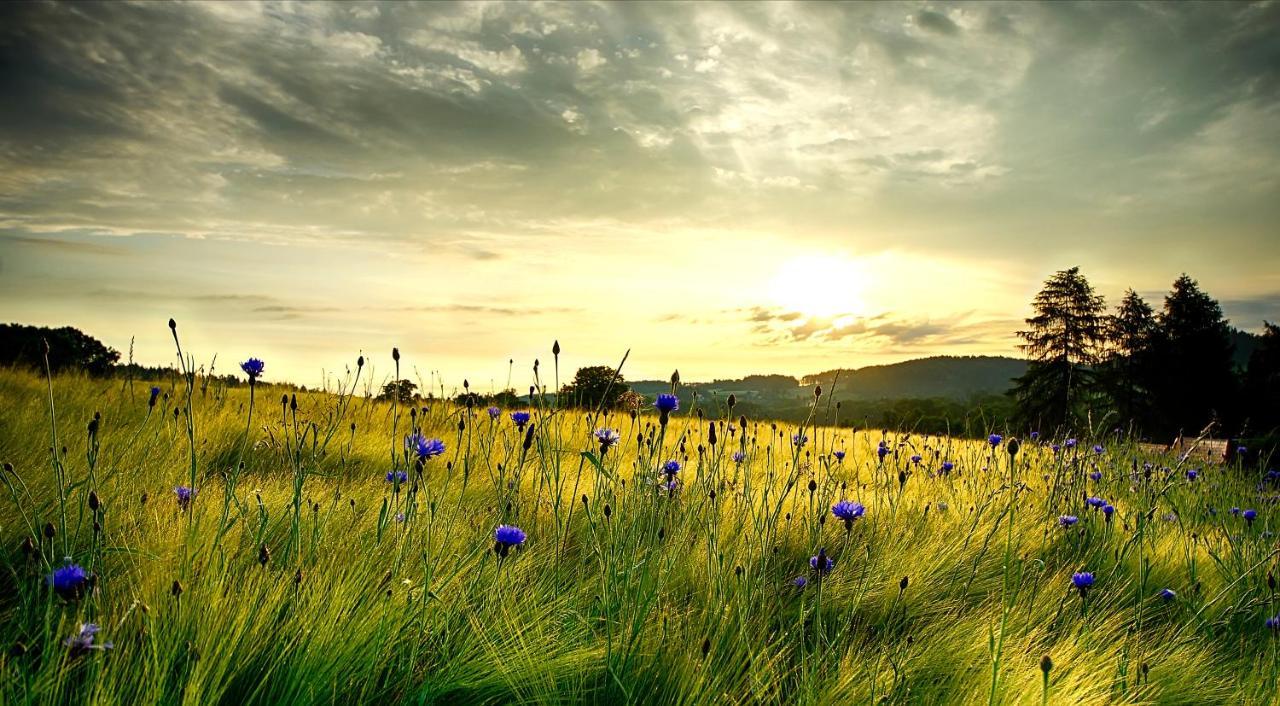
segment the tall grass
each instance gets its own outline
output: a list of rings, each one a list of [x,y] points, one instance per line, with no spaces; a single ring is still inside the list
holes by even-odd
[[[1005,446],[913,435],[740,421],[729,408],[683,404],[664,426],[656,414],[560,409],[537,393],[529,429],[517,430],[509,417],[437,402],[406,407],[354,395],[359,378],[346,379],[339,393],[289,393],[269,385],[208,390],[192,371],[166,384],[154,409],[117,383],[71,375],[54,378],[0,371],[0,460],[6,461],[0,606],[0,700],[4,703],[350,703],[400,700],[451,703],[1275,703],[1276,635],[1263,622],[1275,613],[1274,487],[1258,468],[1204,467],[1193,482],[1179,459],[1154,457],[1121,437],[1093,440],[1059,451],[1024,438],[1016,457]],[[92,589],[76,600],[48,590],[45,577],[69,559],[93,572]],[[63,646],[81,623],[96,623],[112,649],[85,653]],[[403,437],[416,432],[445,441],[445,454],[419,463],[404,451]],[[493,549],[498,524],[519,525],[529,540],[502,559]],[[864,503],[867,513],[847,526],[830,509],[845,499]],[[1082,569],[1097,576],[1085,606],[1070,577]],[[616,428],[622,441],[602,454],[593,431]],[[827,576],[809,569],[820,547],[836,564]],[[668,460],[681,463],[674,490],[658,484]],[[1101,496],[1117,509],[1110,520],[1084,500]],[[190,509],[180,509],[173,489],[194,485]],[[1251,524],[1229,509],[1257,508]],[[1057,520],[1066,513],[1081,519],[1065,530]]]

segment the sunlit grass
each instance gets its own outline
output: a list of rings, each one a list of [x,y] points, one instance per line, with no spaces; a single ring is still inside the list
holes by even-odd
[[[436,401],[414,408],[324,393],[298,394],[296,412],[280,389],[258,384],[249,420],[249,387],[191,389],[178,377],[149,409],[147,387],[67,375],[53,380],[13,371],[0,373],[0,459],[12,465],[2,516],[5,565],[0,634],[3,703],[269,703],[425,701],[447,702],[826,703],[1273,703],[1277,641],[1263,621],[1278,611],[1268,577],[1275,568],[1271,486],[1257,468],[1207,467],[1191,482],[1177,458],[1157,458],[1120,438],[1094,439],[1062,452],[1025,439],[1015,456],[1002,444],[738,420],[730,409],[683,404],[664,428],[653,411],[604,413],[533,405],[531,435],[517,430],[509,418]],[[44,577],[68,557],[96,575],[95,589],[76,601],[47,590]],[[418,473],[402,439],[416,428],[447,446]],[[82,621],[97,623],[110,650],[76,654],[62,645]],[[503,522],[521,527],[529,540],[500,560],[492,533]],[[847,498],[868,508],[848,529],[830,507]],[[190,483],[193,451],[197,493],[189,511],[180,510],[173,488]],[[1073,571],[1092,571],[1097,582],[1083,599],[1070,582]],[[593,430],[616,428],[622,440],[602,456]],[[681,463],[675,491],[658,486],[667,460]],[[826,577],[809,569],[820,547],[836,562]],[[1084,501],[1103,497],[1117,509],[1110,521]],[[1258,509],[1252,524],[1228,511],[1231,507]],[[65,492],[59,494],[54,458],[65,468]],[[384,480],[392,469],[409,474],[404,485]],[[1081,518],[1072,528],[1058,526],[1063,513]],[[1045,691],[1042,656],[1053,660]]]

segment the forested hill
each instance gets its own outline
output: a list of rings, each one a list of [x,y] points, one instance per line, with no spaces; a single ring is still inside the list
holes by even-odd
[[[976,395],[1002,394],[1012,386],[1012,380],[1025,372],[1027,362],[1019,359],[995,356],[937,356],[888,365],[879,365],[850,370],[833,370],[806,376],[799,380],[784,375],[756,375],[734,380],[719,380],[708,383],[683,384],[682,388],[707,393],[715,392],[723,396],[733,392],[741,399],[808,396],[814,384],[822,384],[827,391],[832,390],[836,371],[840,375],[834,386],[838,399],[866,400],[920,398],[968,399]],[[650,396],[670,388],[669,381],[640,381],[631,383],[632,390]]]

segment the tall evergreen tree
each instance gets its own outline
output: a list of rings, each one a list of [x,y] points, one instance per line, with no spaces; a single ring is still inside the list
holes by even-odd
[[[1107,338],[1107,323],[1104,298],[1097,294],[1077,266],[1057,273],[1048,279],[1033,301],[1034,315],[1026,320],[1028,328],[1017,333],[1025,341],[1020,347],[1027,353],[1030,363],[1026,374],[1017,379],[1013,392],[1018,404],[1019,417],[1024,423],[1047,429],[1075,426],[1082,422],[1086,403],[1095,395],[1096,383],[1093,368],[1099,361]]]
[[[1260,343],[1250,356],[1241,398],[1249,415],[1249,426],[1252,433],[1275,437],[1280,436],[1280,326],[1264,321],[1264,332]]]
[[[1163,430],[1170,434],[1197,434],[1212,421],[1228,423],[1233,420],[1222,416],[1230,412],[1235,396],[1236,386],[1230,330],[1218,302],[1200,289],[1197,282],[1184,273],[1174,283],[1164,302],[1157,345],[1159,374],[1154,397],[1163,418]]]
[[[1103,384],[1107,390],[1121,421],[1142,430],[1150,425],[1153,407],[1151,403],[1152,367],[1160,327],[1153,308],[1139,295],[1131,289],[1126,292],[1115,313],[1108,320],[1108,348],[1105,361],[1100,370]]]

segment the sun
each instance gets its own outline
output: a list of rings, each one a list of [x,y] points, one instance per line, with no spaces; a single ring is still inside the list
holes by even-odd
[[[862,264],[842,256],[807,255],[796,257],[784,263],[770,282],[768,295],[775,306],[811,317],[830,318],[846,315],[860,315],[866,312],[865,292],[869,277],[866,268]]]

